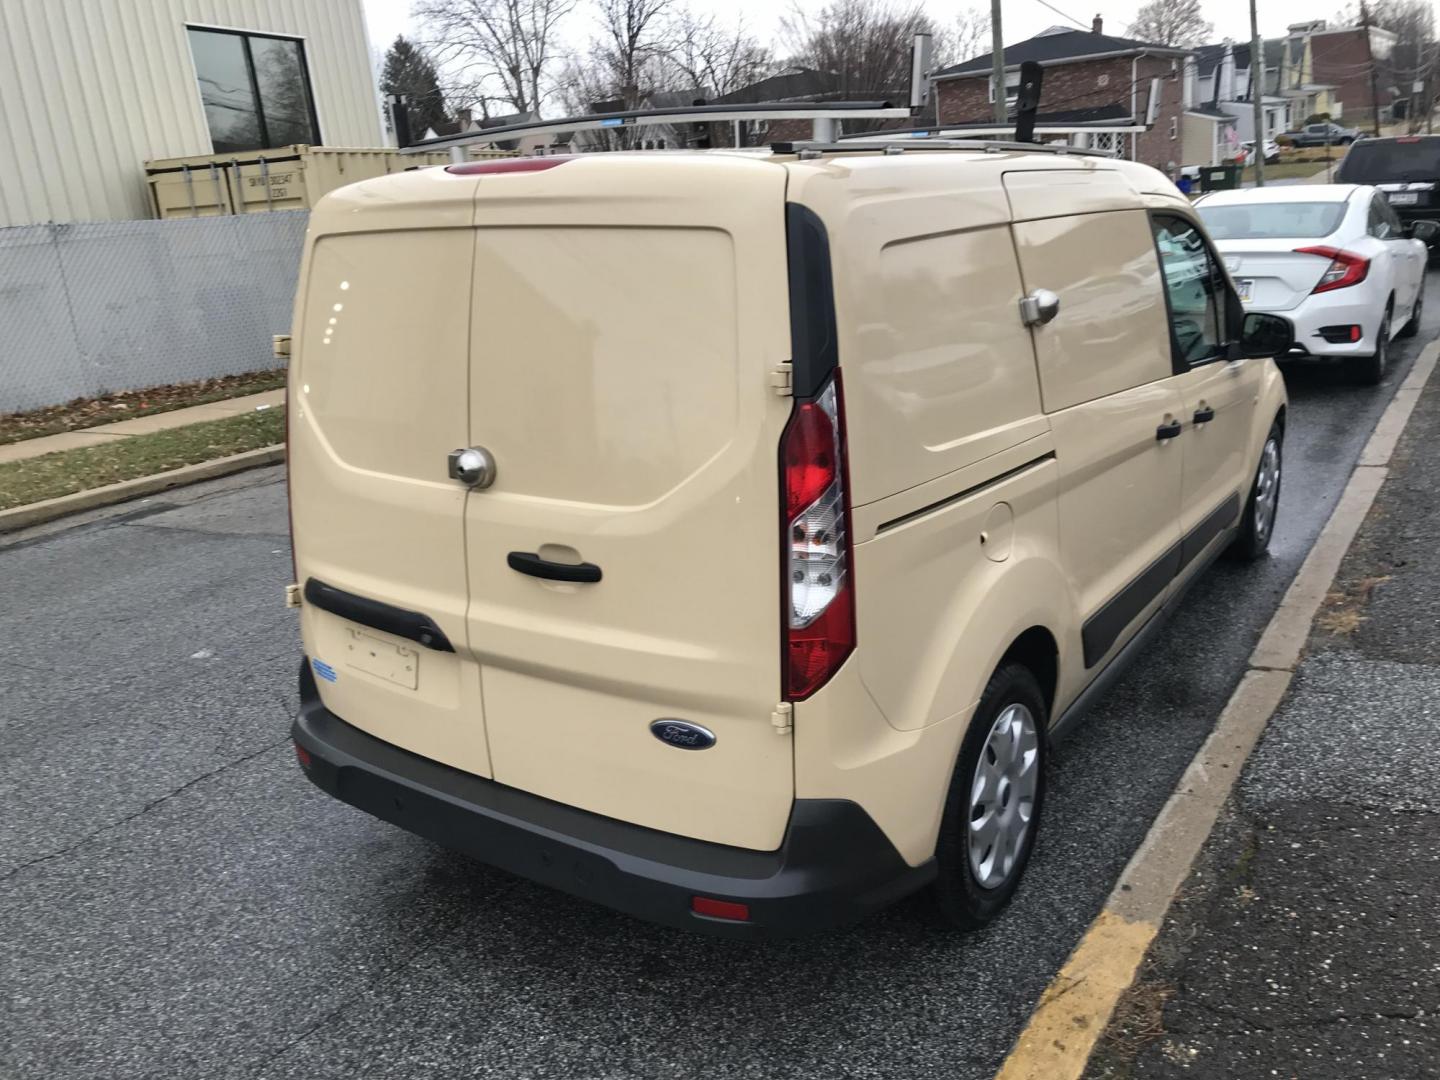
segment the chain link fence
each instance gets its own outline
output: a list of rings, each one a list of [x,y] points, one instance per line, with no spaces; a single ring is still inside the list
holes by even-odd
[[[274,368],[271,335],[288,331],[308,212],[284,211],[240,216],[48,225],[0,228],[0,413],[43,407],[98,394]]]

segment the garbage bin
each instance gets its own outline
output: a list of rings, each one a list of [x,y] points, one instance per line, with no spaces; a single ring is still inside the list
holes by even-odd
[[[1237,163],[1227,163],[1222,165],[1205,167],[1200,170],[1200,188],[1202,192],[1207,192],[1225,190],[1233,190],[1240,187],[1241,166]]]

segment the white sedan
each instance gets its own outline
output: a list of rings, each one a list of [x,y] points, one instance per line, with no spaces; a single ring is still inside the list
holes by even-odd
[[[1247,309],[1284,315],[1293,323],[1295,345],[1289,357],[1346,358],[1365,382],[1379,383],[1385,372],[1391,338],[1412,334],[1419,328],[1427,257],[1426,243],[1410,237],[1381,192],[1366,185],[1334,184],[1285,186],[1218,192],[1203,196],[1195,205]]]

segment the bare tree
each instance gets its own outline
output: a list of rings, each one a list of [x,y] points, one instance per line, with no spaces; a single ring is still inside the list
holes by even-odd
[[[610,88],[610,95],[627,109],[637,108],[646,96],[664,84],[663,61],[669,50],[665,17],[673,0],[596,0],[596,13],[599,23],[599,34],[592,40],[589,51],[592,63],[605,75]]]
[[[673,70],[677,89],[700,88],[718,97],[754,82],[768,74],[773,66],[768,52],[746,29],[743,21],[731,26],[724,24],[713,15],[700,15],[688,7],[676,9],[668,21],[666,62]]]
[[[973,6],[958,10],[953,23],[936,27],[934,45],[934,63],[937,68],[963,62],[990,52],[991,32],[991,19],[989,11],[980,7]]]
[[[798,6],[782,19],[782,37],[792,51],[796,63],[835,75],[837,92],[846,97],[876,99],[909,92],[911,39],[916,32],[934,33],[936,28],[920,0],[833,0],[813,15]]]
[[[548,86],[548,71],[557,58],[557,27],[574,8],[578,0],[417,0],[412,13],[428,27],[430,52],[443,67],[454,71],[457,81],[470,83],[469,92],[452,90],[450,96],[479,103],[487,115],[491,100],[502,103],[517,113],[539,112]]]
[[[1203,17],[1199,0],[1149,0],[1139,8],[1127,31],[1128,37],[1151,43],[1180,48],[1191,48],[1201,44],[1214,33],[1213,25]]]

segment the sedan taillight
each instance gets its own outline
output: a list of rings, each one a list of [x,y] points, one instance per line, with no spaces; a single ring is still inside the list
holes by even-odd
[[[1315,294],[1355,285],[1365,280],[1368,275],[1370,259],[1341,249],[1328,246],[1314,246],[1295,249],[1295,253],[1321,256],[1332,260],[1311,293]]]
[[[810,696],[834,674],[852,651],[856,642],[854,588],[851,570],[851,532],[840,376],[837,371],[813,400],[798,402],[781,440],[781,460],[784,504],[782,518],[786,581],[784,586],[785,698],[794,702]]]

